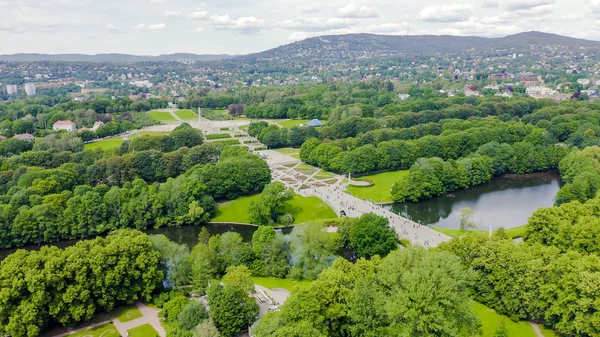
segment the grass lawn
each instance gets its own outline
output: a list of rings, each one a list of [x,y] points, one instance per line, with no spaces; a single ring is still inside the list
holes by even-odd
[[[328,172],[324,170],[320,170],[314,177],[315,179],[322,180],[330,179],[335,177],[335,174]]]
[[[156,132],[144,131],[140,131],[142,132],[135,133],[129,136],[129,139],[133,140],[134,139],[144,135],[157,136],[162,136],[167,135],[171,132]]]
[[[297,288],[306,287],[310,285],[313,281],[306,280],[298,281],[291,279],[282,279],[271,277],[252,277],[255,284],[265,287],[272,290],[275,288],[282,288],[288,290],[292,294],[296,292]]]
[[[497,313],[492,309],[484,305],[477,302],[473,302],[473,309],[480,319],[482,324],[482,337],[493,337],[496,330],[500,325],[503,320],[508,331],[508,337],[537,337],[532,327],[528,322],[524,321],[516,323],[512,321],[507,317]]]
[[[279,148],[281,149],[277,149],[274,151],[284,154],[289,154],[287,155],[294,154],[299,154],[300,150],[301,149],[293,148]]]
[[[300,149],[290,148],[282,148],[275,150],[275,151],[292,157],[296,159],[300,159],[300,154],[299,156]]]
[[[110,323],[93,328],[85,330],[72,334],[67,336],[74,337],[82,337],[86,336],[87,337],[119,337],[120,335],[113,323]]]
[[[154,337],[159,336],[159,335],[153,327],[149,324],[145,324],[129,330],[128,329],[129,336],[132,337]]]
[[[505,230],[508,236],[513,239],[518,238],[523,236],[526,230],[526,225],[521,226]],[[436,228],[432,228],[435,230],[449,236],[459,236],[457,237],[463,236],[466,232],[459,229]],[[489,235],[489,230],[469,230],[479,233],[483,235]]]
[[[408,170],[401,171],[396,171],[380,173],[372,175],[359,177],[355,180],[370,180],[375,184],[368,187],[361,187],[349,186],[347,190],[353,195],[359,198],[364,198],[367,200],[372,200],[376,202],[392,202],[391,191],[393,184],[398,181],[402,177],[408,175]]]
[[[207,134],[206,137],[208,139],[218,139],[231,138],[231,135],[227,133],[217,133],[213,134]]]
[[[562,337],[558,333],[553,330],[547,328],[541,325],[539,325],[539,327],[544,337]]]
[[[278,124],[283,127],[290,128],[297,125],[304,124],[305,124],[311,121],[311,120],[304,119],[300,120],[296,120],[292,119],[293,120],[289,120],[277,122],[277,124]]]
[[[116,315],[120,322],[127,322],[133,320],[137,318],[142,317],[142,315],[139,309],[134,305],[129,305],[131,306],[127,306],[120,308],[116,311]]]
[[[84,146],[85,149],[96,150],[94,149],[101,148],[106,150],[108,149],[119,148],[124,141],[124,139],[120,137],[114,137],[116,138],[111,138],[98,141],[86,144]]]
[[[176,121],[176,119],[175,117],[171,115],[171,113],[163,111],[150,111],[149,113],[150,117],[158,121]]]
[[[190,110],[179,110],[175,111],[175,113],[180,119],[185,120],[194,120],[198,119],[198,117],[195,113]]]
[[[335,212],[326,204],[317,197],[303,197],[299,195],[295,195],[291,202],[285,210],[294,216],[296,224],[306,222],[311,220],[337,218]],[[231,201],[218,205],[215,217],[210,220],[213,222],[230,222],[249,223],[248,208],[251,201],[258,199],[259,195],[241,197]]]

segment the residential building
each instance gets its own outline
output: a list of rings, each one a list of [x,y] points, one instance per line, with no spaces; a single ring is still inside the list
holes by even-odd
[[[33,83],[26,83],[25,86],[25,90],[27,95],[30,96],[36,95],[36,85]]]
[[[398,98],[402,101],[404,101],[410,98],[410,95],[408,94],[398,94]]]
[[[103,125],[105,124],[101,121],[96,121],[93,126],[92,128],[92,132],[93,130],[94,132],[98,130],[98,128],[102,126]]]
[[[580,90],[581,94],[587,94],[589,98],[598,97],[598,90],[595,90],[591,89],[589,90]]]
[[[74,122],[70,121],[64,121],[58,120],[60,121],[56,121],[53,125],[53,130],[57,131],[61,130],[70,131],[76,131],[77,129],[76,125]]]
[[[532,96],[547,96],[555,94],[557,92],[554,90],[546,87],[538,86],[532,86],[534,87],[530,87],[526,88],[526,94]]]
[[[35,139],[36,138],[32,135],[26,132],[26,133],[21,134],[17,134],[12,137],[12,138],[22,140],[30,141],[34,141]]]
[[[590,80],[589,79],[581,78],[577,80],[577,83],[582,85],[586,85],[590,84]]]
[[[7,85],[6,87],[7,93],[8,95],[12,95],[17,94],[18,90],[18,89],[16,85]]]

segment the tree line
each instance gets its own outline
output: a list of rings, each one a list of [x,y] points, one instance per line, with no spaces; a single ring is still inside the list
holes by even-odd
[[[469,286],[472,274],[462,267],[458,258],[447,253],[426,251],[422,249],[406,249],[394,251],[384,258],[360,259],[354,264],[342,259],[336,260],[332,267],[327,269],[308,287],[300,289],[289,298],[279,311],[267,313],[251,332],[258,336],[459,336],[472,336],[476,334],[481,323],[471,308]]]
[[[67,326],[73,326],[78,322],[90,320],[96,312],[111,311],[116,307],[140,299],[149,300],[163,278],[163,273],[158,267],[159,253],[154,250],[148,236],[138,231],[122,230],[92,240],[82,241],[71,247],[63,249],[52,246],[43,247],[38,251],[19,250],[3,260],[0,269],[0,332],[4,335],[35,337],[53,324],[58,323]]]
[[[323,142],[312,137],[301,146],[300,157],[305,162],[333,172],[357,174],[389,169],[408,169],[420,158],[438,157],[447,160],[460,158],[474,152],[478,147],[490,142],[506,143],[511,144],[539,136],[546,137],[543,129],[538,130],[534,127],[516,123],[501,123],[492,126],[469,129],[462,131],[449,131],[438,136],[427,136],[414,140],[404,141],[396,140],[381,142],[377,146],[369,144],[345,151],[337,144],[341,142]],[[541,142],[548,142],[542,138]]]
[[[516,173],[521,174],[546,171],[557,168],[559,162],[567,153],[567,147],[552,145],[545,146],[522,142],[511,144],[492,142],[484,145],[471,155],[459,159],[445,161],[439,158],[420,158],[410,169],[408,175],[403,177],[393,185],[391,193],[393,201],[402,202],[410,201],[416,202],[438,196],[442,194],[483,184],[490,181],[493,177],[509,173]]]
[[[34,179],[31,187],[21,190],[11,197],[10,202],[0,204],[0,246],[5,247],[20,246],[31,243],[51,242],[64,239],[77,239],[95,236],[120,228],[134,228],[143,230],[149,228],[200,224],[209,220],[215,209],[214,199],[233,198],[263,189],[270,181],[270,172],[266,163],[257,156],[249,153],[241,153],[242,148],[232,152],[229,157],[226,151],[217,164],[197,165],[176,178],[170,178],[166,182],[149,185],[146,181],[138,178],[123,184],[123,187],[100,184],[94,187],[84,184],[55,194],[53,190],[61,179],[68,179],[62,170],[58,170],[47,179]],[[77,176],[68,172],[73,177]]]
[[[474,272],[474,279],[472,285],[473,295],[476,300],[515,320],[529,320],[539,322],[565,335],[586,337],[597,336],[597,317],[599,310],[597,281],[600,276],[600,258],[594,254],[588,255],[573,251],[562,252],[557,247],[542,245],[528,240],[524,243],[515,244],[502,232],[491,239],[472,233],[439,246],[440,250],[452,253],[460,258],[464,266]]]

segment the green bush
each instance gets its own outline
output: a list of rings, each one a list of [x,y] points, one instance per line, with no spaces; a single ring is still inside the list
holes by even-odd
[[[209,139],[219,139],[230,138],[232,137],[228,134],[226,133],[220,133],[216,134],[210,134],[206,135],[206,138]]]
[[[240,144],[238,139],[228,139],[226,140],[217,141],[214,143],[217,143],[221,145],[236,145]]]

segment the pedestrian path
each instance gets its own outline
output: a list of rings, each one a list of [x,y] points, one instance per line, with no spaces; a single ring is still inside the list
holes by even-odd
[[[260,153],[270,166],[273,180],[283,183],[302,196],[317,196],[331,207],[338,216],[358,217],[367,213],[373,213],[387,218],[390,225],[394,228],[401,239],[408,239],[414,246],[434,247],[443,242],[450,241],[450,237],[392,212],[377,204],[354,197],[346,192],[346,176],[339,175],[323,180],[314,179],[320,170],[316,168],[316,172],[309,174],[302,173],[296,168],[302,163],[297,159],[275,151],[261,151]]]
[[[128,336],[128,330],[132,329],[139,326],[146,324],[150,324],[158,333],[162,337],[166,337],[166,332],[160,323],[158,316],[158,310],[149,307],[144,304],[138,300],[135,304],[138,309],[142,313],[142,317],[130,321],[124,322],[120,322],[118,318],[113,320],[113,323],[119,332],[121,336]]]

